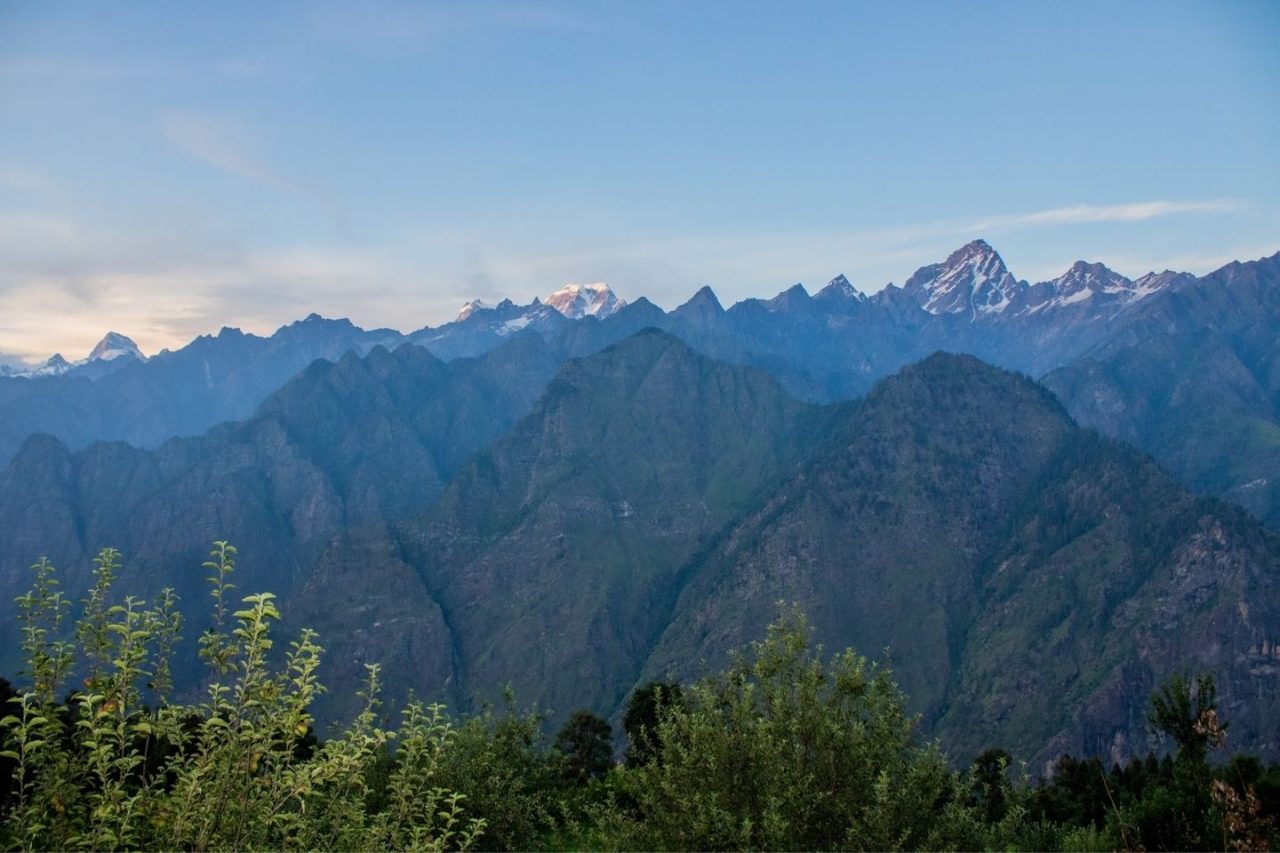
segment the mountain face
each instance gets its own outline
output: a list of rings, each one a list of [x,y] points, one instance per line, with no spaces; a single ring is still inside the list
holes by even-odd
[[[553,720],[580,706],[617,714],[631,686],[653,677],[692,678],[764,629],[782,599],[802,604],[827,648],[887,649],[897,678],[924,716],[926,731],[963,756],[995,743],[1040,762],[1066,751],[1122,757],[1147,751],[1143,714],[1149,693],[1162,677],[1186,667],[1215,671],[1237,741],[1269,753],[1280,749],[1280,732],[1269,709],[1280,693],[1280,668],[1271,650],[1280,624],[1280,542],[1238,510],[1193,496],[1136,452],[1080,429],[1042,387],[967,357],[937,355],[887,380],[863,402],[818,408],[792,402],[763,374],[705,360],[671,337],[651,331],[562,369],[540,402],[510,433],[463,467],[434,508],[392,529],[355,532],[329,550],[296,601],[305,618],[324,620],[332,659],[330,679],[355,680],[363,663],[381,658],[392,685],[467,707],[510,684],[522,700],[552,712]],[[370,575],[400,590],[392,621],[345,591],[341,607],[327,607],[331,590],[354,590]],[[329,712],[348,703],[335,694]]]
[[[172,584],[191,608],[190,624],[203,625],[205,592],[198,568],[214,539],[231,539],[242,551],[240,589],[268,589],[288,598],[334,534],[347,528],[389,523],[432,504],[463,460],[501,434],[532,405],[559,364],[538,336],[522,336],[484,357],[445,364],[419,348],[406,345],[392,354],[379,346],[362,359],[350,353],[335,363],[318,361],[266,401],[248,422],[223,424],[198,437],[172,440],[149,452],[118,443],[96,443],[74,454],[53,437],[38,435],[28,440],[0,478],[0,588],[8,601],[25,588],[32,556],[47,555],[65,572],[67,589],[86,589],[90,557],[103,546],[117,547],[129,557],[120,585],[143,594]],[[15,671],[17,647],[12,619],[0,624],[4,667]]]
[[[1280,617],[1280,543],[1237,510],[1191,496],[1142,456],[1077,428],[1043,389],[966,358],[936,356],[886,381],[848,418],[837,438],[759,506],[721,534],[683,590],[667,629],[646,667],[646,676],[688,673],[688,660],[717,660],[767,624],[779,599],[797,601],[807,608],[827,648],[888,649],[896,678],[925,715],[926,727],[958,755],[974,754],[993,743],[1045,762],[1064,751],[1121,758],[1146,751],[1143,714],[1148,693],[1164,674],[1181,668],[1213,670],[1223,687],[1224,709],[1242,740],[1273,750],[1280,742],[1280,730],[1269,710],[1280,685],[1280,669],[1264,651]]]
[[[444,362],[414,345],[316,362],[262,404],[252,418],[145,450],[103,442],[74,453],[48,435],[30,438],[0,480],[0,596],[10,600],[25,588],[29,562],[44,553],[65,570],[67,590],[86,587],[91,553],[109,543],[127,556],[119,587],[143,594],[174,584],[189,608],[190,635],[202,627],[206,590],[198,568],[212,540],[228,537],[242,550],[237,589],[276,591],[291,630],[306,625],[324,632],[328,715],[347,710],[365,662],[382,662],[393,701],[409,690],[465,708],[494,697],[504,684],[557,719],[579,707],[616,715],[633,686],[653,676],[691,677],[763,628],[780,598],[802,604],[828,648],[884,649],[931,733],[962,756],[994,743],[1041,762],[1065,750],[1123,756],[1146,751],[1142,712],[1151,686],[1176,669],[1215,671],[1236,744],[1280,756],[1274,704],[1280,697],[1280,542],[1236,508],[1190,494],[1144,456],[1078,427],[1043,387],[967,356],[936,355],[883,381],[863,401],[822,406],[798,401],[765,371],[708,359],[669,333],[648,329],[568,363],[531,329],[482,357]],[[802,288],[777,301],[739,307],[736,321],[826,316]],[[578,328],[599,330],[653,313],[640,303]],[[1,644],[12,672],[17,645],[11,622]],[[710,294],[689,310],[715,312]]]
[[[93,349],[89,356],[89,361],[109,361],[121,358],[132,358],[143,362],[145,358],[136,344],[130,338],[115,332],[109,332]]]
[[[1081,423],[1145,449],[1182,480],[1200,491],[1225,496],[1280,530],[1280,352],[1275,331],[1280,327],[1280,254],[1260,262],[1230,265],[1201,280],[1184,281],[1149,299],[1128,327],[1072,364],[1046,375],[1045,382]]]
[[[1000,313],[1016,300],[1025,286],[1011,275],[998,253],[983,240],[976,240],[962,247],[948,257],[945,262],[921,268],[905,283],[903,290],[930,314],[960,314],[975,322],[980,316]]]
[[[562,712],[580,706],[611,709],[625,698],[655,634],[662,628],[663,605],[686,559],[798,456],[820,421],[815,408],[791,399],[765,374],[704,359],[670,336],[650,329],[590,357],[565,364],[534,409],[507,434],[461,469],[436,506],[418,519],[400,526],[388,539],[358,531],[322,559],[315,579],[299,597],[299,625],[318,617],[331,629],[335,678],[357,677],[362,663],[382,659],[391,685],[465,704],[511,685],[521,698]],[[329,590],[349,588],[370,574],[391,579],[414,606],[376,633],[359,606],[329,608]],[[433,654],[407,648],[403,655],[382,656],[382,637],[394,642],[403,629],[445,641]]]

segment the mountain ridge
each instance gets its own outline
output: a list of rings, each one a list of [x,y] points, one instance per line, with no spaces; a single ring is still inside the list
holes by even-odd
[[[1248,310],[1265,311],[1263,323],[1280,324],[1280,307],[1252,295],[1234,293],[1256,279],[1273,288],[1280,256],[1229,265],[1204,278],[1168,273],[1151,274],[1131,281],[1099,265],[1079,261],[1056,279],[1022,287],[986,241],[975,241],[952,253],[950,274],[945,261],[917,271],[912,292],[892,285],[868,298],[840,275],[814,294],[795,286],[770,299],[746,299],[726,309],[708,286],[668,313],[642,298],[604,315],[571,319],[539,299],[524,307],[507,300],[491,308],[474,307],[463,319],[405,334],[389,329],[366,331],[345,320],[327,320],[314,314],[263,338],[228,328],[142,362],[120,358],[105,362],[106,374],[89,376],[79,367],[60,377],[26,378],[0,377],[0,465],[8,461],[28,434],[49,431],[77,449],[96,439],[124,440],[147,449],[173,436],[195,435],[217,423],[248,417],[259,403],[314,359],[336,360],[346,352],[367,353],[372,347],[416,343],[445,361],[481,355],[524,333],[539,336],[563,360],[593,353],[647,326],[660,326],[711,358],[767,370],[792,394],[814,403],[847,400],[866,394],[877,380],[937,350],[968,352],[990,362],[1041,377],[1109,351],[1157,338],[1173,324],[1184,342],[1192,329],[1248,326]],[[1204,450],[1185,444],[1179,450],[1131,420],[1141,415],[1132,408],[1119,420],[1089,412],[1096,400],[1072,398],[1073,413],[1114,436],[1137,442],[1195,487],[1241,501],[1261,517],[1280,523],[1280,493],[1265,458],[1271,429],[1280,427],[1280,414],[1271,409],[1249,413],[1249,435],[1199,430]],[[1231,474],[1211,477],[1196,473],[1214,458],[1227,459],[1241,441],[1252,449]],[[925,310],[932,296],[944,295],[968,308],[999,291],[995,312]],[[1266,377],[1268,358],[1257,343],[1237,354],[1246,372]],[[924,286],[947,275],[951,287],[943,295]],[[1102,391],[1104,397],[1141,396],[1141,388]],[[1187,453],[1205,456],[1200,462],[1184,460]]]
[[[567,361],[538,334],[525,330],[483,358],[445,361],[414,345],[315,362],[262,405],[253,418],[143,452],[116,441],[73,452],[52,437],[33,436],[0,481],[0,589],[11,599],[21,589],[28,563],[42,552],[66,569],[67,589],[86,587],[91,552],[110,543],[125,552],[121,586],[146,594],[162,584],[177,585],[198,631],[207,590],[195,570],[212,539],[231,538],[242,551],[239,588],[277,592],[290,629],[306,625],[324,630],[327,681],[339,687],[317,706],[323,717],[346,710],[365,663],[382,662],[392,700],[407,690],[466,709],[494,699],[504,683],[557,719],[580,706],[615,715],[636,683],[652,676],[693,677],[697,660],[715,661],[770,619],[780,597],[803,605],[827,646],[890,649],[896,673],[931,733],[962,755],[988,736],[1040,763],[1057,750],[1132,755],[1143,749],[1140,711],[1155,680],[1189,661],[1216,672],[1235,733],[1265,756],[1280,751],[1280,739],[1258,696],[1280,698],[1280,668],[1263,652],[1280,629],[1280,543],[1244,513],[1187,493],[1146,457],[1079,428],[1045,387],[969,355],[935,354],[879,382],[864,400],[819,406],[794,398],[769,371],[712,359],[667,330],[644,327],[620,341]],[[759,304],[738,309],[754,322],[777,315]],[[1063,717],[1061,695],[1071,695],[1084,716]],[[581,327],[598,330],[625,312]]]

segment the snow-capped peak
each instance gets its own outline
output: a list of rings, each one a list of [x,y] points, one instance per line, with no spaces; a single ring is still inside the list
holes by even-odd
[[[571,284],[566,285],[548,296],[545,303],[570,319],[579,319],[585,316],[593,316],[603,319],[615,313],[627,304],[618,298],[605,283]]]
[[[1124,276],[1111,270],[1101,263],[1089,263],[1081,260],[1074,263],[1068,271],[1054,280],[1059,296],[1069,295],[1081,289],[1111,293],[1133,290],[1134,283]]]
[[[1087,316],[1103,316],[1117,312],[1184,279],[1187,275],[1168,272],[1158,274],[1150,273],[1134,281],[1100,264],[1077,260],[1066,272],[1054,279],[1029,285],[1011,316],[1035,315],[1048,316],[1060,309],[1068,308],[1072,313]]]
[[[477,299],[464,303],[457,315],[455,322],[460,322],[465,320],[478,311],[485,310],[491,310],[495,307],[481,300]]]
[[[135,343],[129,337],[110,331],[93,349],[88,357],[72,362],[57,352],[43,363],[32,368],[10,367],[1,374],[11,376],[40,377],[60,376],[74,369],[96,362],[112,362],[122,358],[143,361],[147,360]]]
[[[57,376],[66,373],[73,365],[69,362],[59,353],[56,353],[43,364],[29,371],[27,375],[34,377],[49,376]]]
[[[904,291],[914,297],[925,310],[935,314],[950,313],[966,314],[977,320],[978,316],[1002,312],[1015,297],[1023,285],[1010,274],[998,253],[985,240],[979,239],[967,244],[954,252],[942,263],[921,268],[904,285]]]
[[[131,357],[143,361],[145,357],[133,340],[116,332],[108,332],[90,353],[88,361],[108,361],[123,357]]]

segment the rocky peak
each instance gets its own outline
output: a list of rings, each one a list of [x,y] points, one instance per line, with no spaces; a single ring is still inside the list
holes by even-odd
[[[1133,290],[1134,283],[1124,276],[1111,270],[1101,263],[1089,263],[1082,260],[1076,262],[1068,271],[1054,281],[1059,296],[1069,295],[1083,289],[1108,293]]]
[[[801,283],[797,283],[765,303],[767,308],[771,311],[787,311],[810,302],[811,298]]]
[[[1065,308],[1077,314],[1082,311],[1089,316],[1102,316],[1097,312],[1112,313],[1161,289],[1165,282],[1153,279],[1144,286],[1147,275],[1135,282],[1099,263],[1092,263],[1081,260],[1076,262],[1064,273],[1055,279],[1030,286],[1011,315],[1050,314]]]
[[[1182,272],[1175,272],[1167,269],[1161,272],[1150,272],[1140,277],[1134,281],[1135,293],[1140,297],[1148,295],[1159,291],[1177,288],[1183,284],[1195,280],[1195,276]]]
[[[816,295],[829,297],[836,296],[853,299],[858,299],[860,294],[847,278],[844,274],[839,274],[830,280],[828,284]]]
[[[142,361],[146,359],[134,341],[124,335],[114,332],[108,332],[100,342],[94,347],[89,356],[89,361],[108,361],[123,357],[136,359]]]
[[[1022,284],[1013,277],[996,251],[985,240],[977,239],[954,251],[943,263],[922,267],[904,284],[904,291],[913,297],[925,310],[935,314],[965,314],[976,320],[985,315],[997,314],[1005,309],[1022,288]]]
[[[723,314],[724,310],[716,295],[710,286],[704,285],[687,301],[676,309],[673,313],[702,315],[707,314]]]

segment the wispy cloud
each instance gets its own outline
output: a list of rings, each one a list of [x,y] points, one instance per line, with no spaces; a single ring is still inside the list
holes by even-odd
[[[330,198],[316,187],[287,177],[268,165],[255,151],[249,133],[234,121],[223,117],[200,113],[182,112],[162,116],[160,127],[165,137],[190,156],[228,173],[294,196],[317,203],[336,215],[338,211]]]
[[[38,362],[57,350],[70,357],[82,357],[108,329],[131,335],[146,353],[181,346],[199,334],[210,333],[227,324],[263,334],[315,310],[328,316],[347,316],[367,328],[390,324],[415,329],[457,310],[458,295],[443,289],[423,289],[421,270],[389,250],[311,245],[237,252],[218,252],[199,245],[137,245],[122,254],[115,245],[116,237],[105,232],[70,228],[64,234],[51,223],[21,223],[25,235],[64,239],[76,233],[79,251],[67,255],[52,251],[0,269],[0,352]],[[8,244],[0,219],[0,257]]]
[[[1245,204],[1232,198],[1205,201],[1151,201],[1114,205],[1101,205],[1079,204],[1024,213],[999,215],[976,219],[963,225],[963,229],[968,231],[995,228],[1007,229],[1093,223],[1122,222],[1136,222],[1174,215],[1192,213],[1228,213],[1240,210]]]

